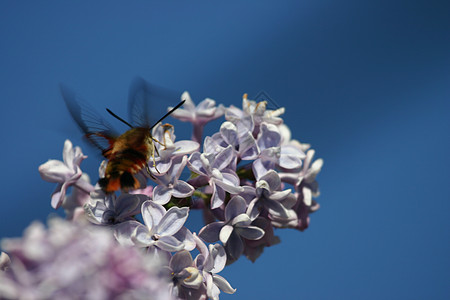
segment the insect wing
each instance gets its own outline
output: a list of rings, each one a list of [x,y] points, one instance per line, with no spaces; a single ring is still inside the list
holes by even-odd
[[[157,121],[167,112],[167,107],[175,104],[181,93],[151,84],[141,78],[136,78],[130,86],[128,108],[129,118],[135,127],[144,127],[151,128],[155,126]]]
[[[95,146],[101,150],[103,155],[108,158],[109,151],[114,143],[116,138],[119,136],[109,123],[104,120],[93,108],[80,98],[71,90],[63,85],[60,85],[60,87],[63,98],[72,117],[80,128],[85,133],[85,137]]]

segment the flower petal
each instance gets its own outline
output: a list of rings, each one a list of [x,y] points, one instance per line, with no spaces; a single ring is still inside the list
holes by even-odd
[[[167,204],[170,200],[172,195],[171,194],[171,189],[170,189],[166,186],[160,184],[155,187],[153,191],[153,201],[158,204],[163,205]]]
[[[286,198],[290,195],[292,191],[289,189],[287,189],[283,191],[276,191],[272,193],[268,196],[268,199],[275,201],[281,201]]]
[[[186,101],[185,102],[183,105],[183,108],[175,111],[176,112],[178,112],[180,110],[186,110],[190,112],[196,111],[195,110],[195,105],[190,95],[186,90],[181,96],[181,99]]]
[[[259,179],[259,180],[263,180],[267,182],[269,186],[270,190],[275,191],[279,189],[281,184],[281,180],[278,174],[275,170],[270,170],[260,178]]]
[[[265,161],[260,158],[258,158],[253,162],[252,167],[253,172],[257,180],[258,180],[264,176],[269,170],[273,169],[274,168],[270,168],[270,163],[269,161]]]
[[[145,226],[139,223],[135,228],[131,236],[131,239],[134,244],[135,245],[139,247],[147,247],[152,245],[156,242],[152,239],[149,229]]]
[[[260,132],[257,139],[258,147],[259,145],[260,150],[265,150],[263,149],[274,147],[278,147],[280,144],[281,140],[281,136],[276,126],[272,124],[262,123],[261,122],[260,131]]]
[[[218,300],[219,298],[220,291],[218,287],[213,283],[213,279],[212,274],[211,274],[207,272],[203,272],[203,276],[205,280],[207,296],[212,300]]]
[[[62,189],[63,186],[64,185],[59,183],[52,194],[51,199],[51,206],[55,209],[59,208],[63,201],[65,196],[65,189]]]
[[[225,246],[231,256],[231,258],[236,260],[237,259],[242,255],[244,248],[244,246],[241,238],[237,233],[233,231],[231,235],[230,235],[227,243],[226,246]]]
[[[211,137],[207,136],[204,140],[203,147],[203,151],[206,153],[211,153],[215,154],[220,152],[224,150],[225,148],[221,144],[225,144],[222,137],[220,133],[216,133]]]
[[[151,230],[160,222],[160,221],[166,212],[165,208],[161,205],[149,200],[146,200],[142,205],[141,212],[142,210],[142,215],[144,222],[150,231]]]
[[[281,203],[277,201],[273,201],[267,200],[265,202],[264,200],[264,205],[269,212],[271,216],[275,216],[283,218],[288,218],[289,216],[289,209],[288,209],[281,204]]]
[[[170,236],[174,234],[180,230],[184,224],[188,216],[189,212],[189,208],[185,207],[181,208],[175,206],[171,207],[163,217],[158,225],[158,233],[162,236]]]
[[[198,235],[200,238],[209,243],[211,243],[215,242],[219,240],[219,235],[221,230],[224,225],[224,222],[220,221],[219,221],[208,224],[201,229]]]
[[[233,289],[226,279],[219,275],[215,274],[213,274],[213,281],[218,287],[221,290],[225,293],[230,294],[232,294],[236,292],[236,289]]]
[[[214,265],[212,270],[210,271],[213,273],[218,273],[223,270],[226,264],[227,259],[225,250],[222,245],[218,244],[211,245],[210,243],[209,247],[210,257],[211,255],[214,259]]]
[[[246,132],[240,137],[239,142],[239,149],[240,157],[244,160],[253,160],[257,158],[259,151],[259,149],[256,143],[256,141],[252,135],[250,131]]]
[[[215,209],[221,206],[224,202],[224,201],[226,194],[224,190],[220,186],[216,185],[216,182],[219,182],[214,180],[211,184],[213,189],[213,192],[211,198],[211,209]]]
[[[213,108],[214,110],[215,108],[216,103],[215,100],[208,98],[206,98],[198,104],[196,108],[196,110],[206,116],[210,116],[214,114]]]
[[[246,212],[247,206],[247,205],[244,199],[240,196],[234,196],[228,203],[225,208],[225,218],[226,222],[231,220],[237,216]]]
[[[193,172],[197,174],[203,175],[207,176],[207,172],[204,167],[201,158],[201,153],[199,152],[195,152],[190,155],[190,156],[187,164],[189,169]]]
[[[246,226],[250,225],[251,221],[250,217],[245,213],[243,213],[233,218],[231,224],[234,226]]]
[[[295,155],[283,154],[281,153],[278,164],[283,168],[286,169],[296,169],[301,167],[302,165],[302,161],[300,157]],[[283,146],[281,149],[282,152],[283,148]]]
[[[222,170],[226,168],[231,162],[234,157],[234,153],[233,148],[230,144],[228,147],[223,150],[219,153],[217,155],[212,165],[212,168],[216,168],[220,170]]]
[[[247,209],[246,214],[248,214],[251,220],[255,220],[259,215],[260,214],[260,210],[259,207],[260,207],[259,203],[260,203],[258,198],[254,198],[249,204],[248,208]]]
[[[197,142],[189,140],[182,140],[174,143],[175,149],[176,149],[173,153],[173,155],[181,155],[190,154],[198,150],[200,146]]]
[[[172,191],[172,196],[179,198],[183,198],[191,196],[194,193],[195,189],[189,184],[183,181],[177,181],[174,185]]]
[[[261,239],[264,235],[265,234],[264,230],[258,227],[254,226],[249,226],[245,227],[240,227],[236,228],[236,233],[240,235],[240,236],[249,240],[256,240]]]
[[[170,173],[170,177],[171,177],[170,181],[171,183],[176,182],[178,178],[179,178],[183,171],[185,166],[186,166],[188,158],[187,159],[187,155],[183,155],[185,156],[178,156],[173,158],[172,161],[172,167]]]
[[[233,226],[229,225],[224,225],[221,229],[219,234],[219,238],[222,243],[225,244],[226,244],[228,240],[234,229]]]
[[[200,271],[195,267],[190,266],[186,268],[180,272],[184,278],[182,282],[182,285],[189,288],[194,289],[198,289],[203,282],[203,278]]]
[[[74,171],[68,168],[68,166],[62,162],[57,160],[50,160],[45,163],[39,166],[39,171],[42,179],[46,181],[53,182],[62,183],[74,173]]]
[[[75,168],[74,167],[73,163],[75,155],[75,150],[74,152],[73,146],[70,140],[66,139],[64,144],[63,151],[63,160],[66,165],[71,169]]]
[[[172,236],[161,236],[155,243],[154,241],[154,245],[161,249],[165,251],[172,252],[179,251],[184,249],[184,243],[183,243]]]
[[[117,224],[114,228],[114,235],[117,241],[122,245],[129,246],[133,246],[134,244],[133,240],[132,239],[133,232],[135,231],[138,226],[142,226],[142,224],[136,221],[128,221],[121,223]]]
[[[220,132],[223,138],[227,143],[228,144],[233,146],[233,147],[237,145],[239,141],[238,140],[237,128],[234,124],[228,121],[227,121],[223,123],[222,124],[220,128]]]
[[[139,214],[143,202],[144,202],[149,198],[145,195],[137,194],[121,194],[116,200],[116,205],[115,209],[118,214],[117,218],[121,220],[125,219],[127,217]]]
[[[165,159],[162,159],[158,161],[156,161],[156,169],[153,165],[153,160],[150,161],[149,164],[150,169],[153,175],[158,176],[160,176],[166,174],[170,168],[172,164],[172,160],[169,158]]]
[[[237,194],[243,192],[244,190],[239,184],[239,179],[237,175],[232,171],[230,170],[231,171],[226,170],[228,171],[222,171],[222,176],[223,176],[222,180],[215,180],[216,184],[226,191],[232,194]]]
[[[306,187],[303,187],[302,191],[303,193],[303,201],[307,206],[311,206],[312,202],[312,194],[310,189]]]
[[[190,251],[192,251],[196,246],[196,241],[191,231],[185,227],[182,227],[177,233],[172,236],[174,237],[180,241],[185,245],[184,249]]]

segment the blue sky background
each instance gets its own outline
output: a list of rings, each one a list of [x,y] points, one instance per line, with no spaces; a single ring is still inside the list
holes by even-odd
[[[448,299],[450,295],[450,207],[449,160],[450,140],[450,6],[448,1],[358,1],[307,0],[303,1],[229,1],[225,3],[173,1],[168,4],[157,1],[99,1],[95,3],[63,1],[5,1],[0,12],[0,68],[2,196],[0,214],[0,237],[18,236],[33,219],[45,220],[52,211],[49,197],[55,185],[41,181],[37,167],[50,158],[61,159],[64,140],[68,137],[91,157],[81,165],[96,181],[99,160],[95,151],[87,146],[67,112],[57,86],[62,81],[79,93],[100,112],[107,106],[120,115],[125,115],[128,89],[131,80],[138,75],[154,83],[182,91],[188,90],[195,102],[210,97],[221,103],[240,105],[242,93],[246,92],[251,96],[264,89],[279,105],[286,107],[285,122],[290,126],[294,138],[310,143],[326,163],[318,178],[322,193],[318,200],[322,208],[311,216],[311,227],[303,233],[292,230],[276,230],[283,243],[270,248],[253,264],[244,258],[220,273],[238,290],[234,296],[222,295],[223,299],[410,299]],[[179,140],[189,138],[190,134],[184,126],[175,128]],[[208,132],[215,130],[216,123],[208,126]]]

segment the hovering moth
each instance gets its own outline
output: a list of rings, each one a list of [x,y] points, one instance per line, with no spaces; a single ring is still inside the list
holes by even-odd
[[[156,169],[155,157],[158,153],[155,143],[163,144],[152,136],[152,129],[159,123],[181,106],[185,101],[184,99],[156,122],[151,123],[149,118],[151,106],[156,99],[151,99],[154,94],[150,85],[142,79],[136,79],[131,86],[129,97],[129,116],[134,126],[115,114],[111,110],[105,109],[114,117],[131,128],[120,135],[85,102],[77,98],[76,94],[61,84],[61,91],[63,98],[72,117],[84,133],[85,137],[95,146],[100,149],[103,156],[107,159],[107,163],[104,177],[99,179],[98,183],[105,193],[111,193],[120,189],[126,192],[130,190],[140,188],[140,183],[136,176],[144,167],[151,176],[148,164],[151,158],[153,161],[153,165]]]

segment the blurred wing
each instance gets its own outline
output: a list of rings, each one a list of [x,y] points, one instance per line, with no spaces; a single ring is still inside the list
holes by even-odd
[[[75,93],[63,85],[59,85],[63,98],[72,117],[84,133],[86,138],[95,146],[101,150],[103,155],[108,158],[110,149],[118,136],[117,132],[113,130],[111,125],[104,120],[92,107],[82,100],[77,97]]]
[[[149,83],[141,78],[137,78],[131,83],[129,94],[129,118],[134,126],[141,127],[146,127],[150,128],[154,126],[157,121],[167,112],[167,108],[177,103],[181,93],[168,89],[149,84]]]

